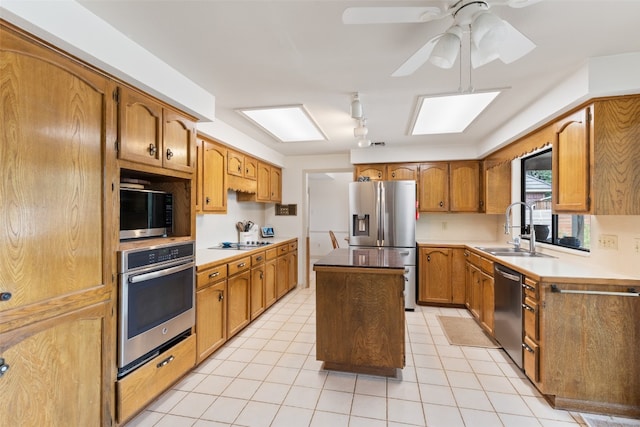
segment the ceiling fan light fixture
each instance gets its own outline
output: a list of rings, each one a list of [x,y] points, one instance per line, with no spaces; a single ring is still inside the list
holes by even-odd
[[[434,65],[444,69],[450,69],[454,64],[460,50],[460,45],[462,38],[462,29],[458,26],[453,26],[442,35],[436,43],[430,56],[429,61]]]
[[[357,143],[359,148],[365,148],[371,146],[372,144],[371,140],[365,138],[361,138]]]
[[[362,119],[363,117],[363,110],[362,105],[359,98],[359,93],[357,92],[353,95],[353,99],[350,106],[351,116],[352,118],[357,119]]]
[[[482,12],[475,17],[471,25],[471,38],[475,46],[485,52],[497,52],[500,45],[505,39],[507,36],[507,30],[505,26],[504,21],[495,15],[489,12]]]
[[[361,138],[365,137],[368,133],[368,129],[366,126],[366,119],[361,119],[358,126],[354,128],[354,136],[357,138]]]

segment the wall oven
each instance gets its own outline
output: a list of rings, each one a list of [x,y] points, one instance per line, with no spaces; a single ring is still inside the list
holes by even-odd
[[[127,250],[119,252],[119,305],[118,348],[118,377],[122,377],[162,351],[190,334],[195,322],[195,241],[188,241]]]

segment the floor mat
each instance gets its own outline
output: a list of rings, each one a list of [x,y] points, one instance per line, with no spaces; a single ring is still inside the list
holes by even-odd
[[[450,344],[454,345],[493,348],[502,348],[499,344],[484,332],[474,319],[461,317],[437,316],[437,317]]]
[[[585,414],[581,414],[581,416],[585,422],[589,427],[632,427],[640,426],[640,420],[628,419],[627,418],[613,417],[603,415]]]

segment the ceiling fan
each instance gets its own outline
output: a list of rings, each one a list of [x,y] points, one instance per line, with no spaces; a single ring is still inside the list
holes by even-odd
[[[446,18],[452,19],[454,23],[443,33],[437,35],[429,40],[391,75],[395,77],[410,75],[428,61],[441,68],[448,69],[452,67],[459,53],[464,31],[470,32],[471,64],[474,69],[498,59],[508,64],[522,57],[535,48],[535,44],[511,25],[494,14],[490,10],[492,6],[505,6],[520,8],[536,3],[542,0],[457,0],[452,3],[440,2],[442,7],[433,6],[417,7],[352,7],[345,10],[342,17],[344,24],[426,23]]]

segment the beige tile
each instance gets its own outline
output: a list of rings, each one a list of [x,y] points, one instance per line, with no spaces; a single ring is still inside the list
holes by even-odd
[[[269,427],[279,408],[279,405],[267,403],[250,401],[245,407],[236,419],[234,423],[240,426],[263,427]]]
[[[490,361],[473,360],[469,360],[469,364],[470,364],[474,372],[478,374],[497,375],[501,375],[502,371],[497,363]]]
[[[536,417],[542,419],[571,422],[576,423],[569,412],[562,410],[553,409],[543,397],[521,396]],[[541,419],[541,423],[544,424]]]
[[[232,377],[223,376],[215,375],[210,375],[199,383],[197,387],[193,391],[199,393],[204,393],[212,395],[220,395],[229,384],[233,381]]]
[[[313,414],[313,410],[296,407],[285,406],[281,406],[270,427],[289,427],[296,426],[305,427],[310,425]]]
[[[387,383],[387,397],[394,399],[398,399],[414,401],[420,401],[420,390],[417,383],[393,380],[389,379]]]
[[[260,384],[260,385],[254,394],[252,398],[253,401],[278,404],[282,404],[286,396],[290,389],[289,385],[265,382]]]
[[[251,398],[261,384],[260,381],[238,378],[236,378],[231,382],[223,392],[222,396],[241,399],[248,400]]]
[[[349,418],[349,427],[387,427],[387,424],[385,420],[368,418],[351,415]]]
[[[483,389],[475,374],[467,372],[453,371],[447,371],[446,375],[447,375],[448,380],[451,387],[465,388],[482,390]]]
[[[212,395],[197,393],[190,393],[170,410],[169,413],[175,415],[197,418],[214,402],[217,397]]]
[[[424,414],[422,404],[418,402],[407,401],[395,399],[387,399],[388,413],[388,421],[392,422],[409,424],[423,426],[425,422]]]
[[[358,394],[354,394],[352,403],[351,412],[350,412],[352,416],[356,416],[386,420],[387,416],[387,409],[386,405],[387,399],[383,397],[374,396]]]
[[[493,411],[493,408],[485,392],[480,390],[476,390],[459,388],[452,388],[455,399],[459,408],[463,408],[474,409],[484,411]]]
[[[294,385],[299,386],[315,388],[322,389],[326,380],[328,373],[323,371],[302,369],[298,374],[294,382]]]
[[[238,378],[257,380],[261,381],[265,379],[272,369],[272,365],[266,365],[255,363],[249,363],[243,371],[238,374]]]
[[[533,414],[522,398],[516,394],[509,394],[487,391],[486,393],[496,412],[506,414],[529,416],[533,417]]]
[[[499,413],[498,415],[505,427],[542,427],[538,420],[534,417],[525,416],[519,415],[507,414]]]
[[[452,406],[456,406],[456,401],[454,398],[451,388],[447,386],[443,386],[427,384],[420,384],[420,397],[422,402],[431,404]]]
[[[418,383],[441,385],[445,386],[449,386],[448,380],[445,372],[443,369],[421,368],[416,368],[417,377]]]
[[[222,422],[231,424],[237,417],[244,408],[248,402],[246,400],[223,397],[219,397],[199,418],[206,420]]]
[[[213,374],[218,375],[233,377],[235,377],[247,366],[247,362],[234,361],[230,360],[224,360],[213,372]]]
[[[192,391],[203,379],[207,377],[207,375],[203,373],[197,372],[192,372],[184,378],[180,382],[173,386],[173,389],[185,391]]]
[[[328,373],[324,386],[325,389],[352,393],[354,392],[357,376],[357,374],[336,372],[333,371]]]
[[[149,411],[151,410],[145,410],[130,421],[125,425],[128,427],[150,427],[155,425],[165,414],[164,413]]]
[[[330,390],[324,388],[321,392],[316,406],[316,410],[323,411],[346,414],[349,414],[351,410],[351,406],[354,394],[340,391]]]
[[[275,366],[271,371],[265,380],[271,382],[286,384],[291,385],[293,384],[297,376],[300,369],[296,368],[291,368]]]
[[[382,397],[387,397],[387,379],[383,377],[363,375],[358,375],[356,381],[355,389],[355,393],[359,394],[375,396]]]
[[[310,425],[312,427],[325,427],[329,426],[334,427],[347,427],[349,420],[349,416],[344,414],[340,414],[321,411],[315,411]]]
[[[514,388],[512,383],[509,378],[503,376],[493,375],[477,374],[477,377],[482,387],[486,391],[500,392],[503,393],[518,394],[517,390]]]
[[[284,401],[283,405],[309,409],[315,409],[322,389],[304,387],[296,386],[292,386]]]
[[[465,358],[465,355],[462,350],[463,347],[459,346],[447,345],[448,346],[438,345],[440,346],[435,346],[438,354],[442,358]]]
[[[196,422],[196,418],[192,418],[174,415],[168,414],[161,418],[154,426],[161,427],[190,427]]]
[[[177,390],[169,390],[163,394],[149,405],[147,409],[158,412],[167,413],[181,400],[188,395],[188,392]]]
[[[465,427],[462,417],[457,407],[453,406],[448,406],[425,403],[423,405],[427,426],[432,427]]]
[[[501,420],[495,412],[491,412],[479,410],[464,408],[460,408],[460,412],[462,416],[466,426],[479,427],[503,427]]]

